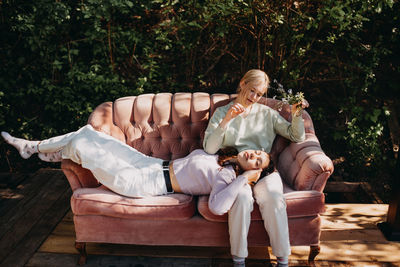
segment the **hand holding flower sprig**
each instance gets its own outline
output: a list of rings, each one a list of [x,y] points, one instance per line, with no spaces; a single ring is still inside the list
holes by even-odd
[[[308,107],[309,105],[308,101],[305,99],[304,94],[303,92],[298,92],[294,95],[292,89],[288,89],[287,93],[281,84],[274,80],[274,83],[278,85],[277,88],[273,88],[280,94],[281,101],[278,107],[279,111],[280,109],[281,111],[283,104],[287,104],[291,105],[291,109],[292,113],[296,116],[300,116],[302,112],[303,109]],[[273,98],[277,98],[276,94]]]

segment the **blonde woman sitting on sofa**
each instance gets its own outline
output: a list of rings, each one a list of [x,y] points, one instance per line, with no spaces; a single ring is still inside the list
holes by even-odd
[[[254,69],[247,72],[240,81],[237,98],[228,104],[216,109],[210,120],[204,136],[203,146],[205,151],[212,154],[224,147],[235,147],[239,152],[249,149],[262,149],[270,153],[276,135],[280,135],[294,142],[302,142],[305,138],[305,130],[301,110],[309,105],[306,99],[292,105],[291,111],[292,115],[291,123],[287,121],[275,110],[258,102],[267,92],[269,81],[267,74],[262,70]],[[266,176],[261,176],[260,182],[251,190],[248,186],[239,192],[237,200],[229,211],[229,228],[231,243],[235,242],[244,245],[236,250],[231,245],[231,252],[236,262],[243,262],[248,255],[247,244],[247,233],[251,220],[251,213],[253,209],[253,197],[257,201],[271,242],[272,252],[277,258],[278,266],[283,267],[288,266],[288,258],[291,253],[289,238],[288,221],[286,210],[286,204],[283,192],[283,185],[278,171]],[[247,228],[246,232],[239,231]]]

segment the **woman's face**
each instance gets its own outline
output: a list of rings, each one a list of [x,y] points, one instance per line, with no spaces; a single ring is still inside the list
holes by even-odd
[[[245,84],[241,84],[241,89],[239,97],[240,104],[241,104],[245,107],[251,106],[253,104],[259,101],[261,97],[265,94],[266,90],[264,83],[260,83],[256,84],[252,83]]]
[[[263,151],[259,150],[245,150],[239,153],[238,153],[237,157],[238,163],[243,170],[263,169],[269,166],[270,160],[269,154]]]

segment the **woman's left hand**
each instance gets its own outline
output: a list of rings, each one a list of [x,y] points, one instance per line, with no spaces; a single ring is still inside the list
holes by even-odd
[[[302,100],[302,101],[292,105],[292,109],[291,110],[292,114],[296,114],[294,115],[298,116],[302,110],[309,107],[309,104],[307,100],[305,99]]]
[[[257,182],[260,177],[262,170],[263,169],[256,169],[252,170],[249,170],[245,171],[242,175],[246,177],[248,181],[249,184],[252,184]]]

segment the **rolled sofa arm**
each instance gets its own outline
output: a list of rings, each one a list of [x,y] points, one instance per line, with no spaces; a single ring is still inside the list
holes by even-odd
[[[95,130],[105,133],[125,143],[126,142],[124,134],[120,128],[114,124],[113,107],[113,102],[106,102],[99,105],[90,115],[88,120],[88,124],[91,124]]]
[[[79,188],[96,187],[100,185],[98,181],[94,178],[93,174],[87,169],[86,169],[72,161],[67,159],[63,159],[61,163],[61,168],[68,180],[70,184],[72,190],[74,191]]]
[[[282,177],[286,182],[289,185],[296,190],[314,190],[322,192],[326,184],[327,180],[333,172],[334,169],[332,161],[323,151],[317,137],[312,133],[307,133],[305,141],[298,143],[291,143],[280,153],[278,161],[277,167]]]

